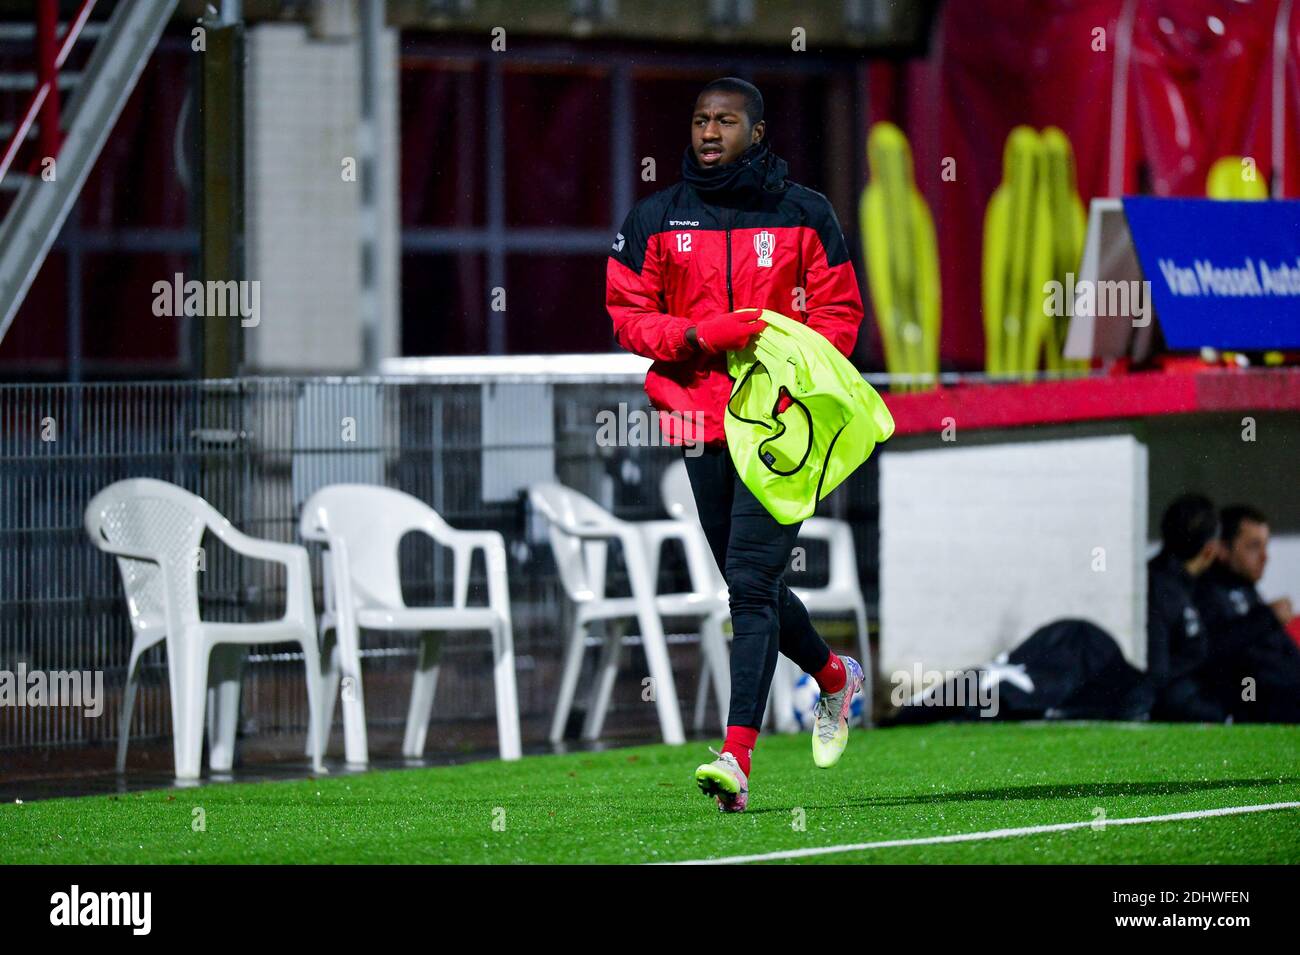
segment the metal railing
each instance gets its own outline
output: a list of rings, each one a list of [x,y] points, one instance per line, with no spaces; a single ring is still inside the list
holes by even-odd
[[[0,751],[95,745],[117,739],[117,708],[132,637],[115,564],[86,539],[82,514],[91,497],[110,482],[129,477],[153,477],[176,483],[204,497],[241,529],[254,536],[293,542],[304,499],[323,485],[343,481],[380,483],[411,493],[431,505],[455,527],[496,529],[506,536],[523,716],[546,716],[554,704],[561,644],[571,613],[556,576],[540,517],[529,515],[523,490],[532,481],[554,479],[577,488],[629,520],[662,517],[658,480],[679,454],[665,446],[600,447],[597,412],[648,408],[643,391],[624,376],[586,376],[580,381],[536,375],[508,380],[459,378],[453,383],[413,379],[252,379],[150,383],[0,385],[0,670],[103,670],[107,704],[99,719],[86,718],[80,709],[0,707]],[[277,565],[238,559],[209,539],[199,585],[204,619],[270,619],[281,613],[284,581]],[[252,653],[245,671],[241,727],[243,735],[305,733],[306,703],[299,656],[286,646]],[[476,635],[448,635],[434,720],[491,720],[493,713],[490,646]],[[372,633],[365,638],[368,717],[372,725],[400,727],[405,717],[416,636]],[[411,604],[450,601],[450,555],[417,535],[402,542],[401,565],[405,596]],[[171,730],[164,652],[160,646],[146,655],[132,737],[166,738]],[[482,568],[475,566],[470,600],[484,599]],[[655,735],[653,707],[643,709],[647,736]],[[311,549],[319,598],[319,551]],[[664,570],[669,577],[682,570],[670,559]],[[694,670],[692,649],[683,674]]]

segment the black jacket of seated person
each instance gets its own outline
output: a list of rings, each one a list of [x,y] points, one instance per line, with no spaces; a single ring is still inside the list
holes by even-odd
[[[1195,597],[1198,611],[1216,640],[1218,663],[1212,676],[1214,691],[1235,721],[1300,723],[1300,650],[1291,639],[1270,606],[1262,599],[1254,583],[1217,563],[1196,582]]]
[[[1195,580],[1176,556],[1162,550],[1148,565],[1147,634],[1148,645],[1147,677],[1154,695],[1151,719],[1159,721],[1187,721],[1224,722],[1229,714],[1221,703],[1216,648],[1210,631],[1203,620],[1195,601]]]

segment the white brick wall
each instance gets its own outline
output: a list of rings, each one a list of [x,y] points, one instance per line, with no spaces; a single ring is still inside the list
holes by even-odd
[[[884,453],[881,459],[881,669],[885,676],[921,665],[923,669],[957,669],[978,665],[1015,646],[1040,625],[1064,617],[1086,617],[1110,632],[1134,665],[1145,665],[1145,543],[1147,484],[1146,448],[1130,436]],[[1105,572],[1093,571],[1094,548],[1105,548]]]
[[[302,24],[272,23],[255,26],[247,35],[246,140],[246,256],[248,277],[261,282],[261,323],[245,331],[246,359],[250,369],[276,371],[355,371],[362,362],[360,294],[361,269],[359,239],[361,182],[342,179],[343,157],[359,158],[356,135],[359,118],[359,42],[313,41]],[[396,37],[389,29],[380,43],[386,89],[382,90],[379,143],[380,327],[380,356],[395,353],[398,318],[396,248]]]

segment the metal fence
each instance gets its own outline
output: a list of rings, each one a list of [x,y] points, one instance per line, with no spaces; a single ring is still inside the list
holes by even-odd
[[[124,384],[0,385],[0,670],[103,670],[107,704],[98,720],[62,707],[0,707],[0,752],[98,744],[118,737],[117,708],[132,637],[114,562],[91,545],[82,527],[85,505],[106,484],[128,477],[154,477],[175,483],[205,498],[242,530],[257,537],[293,542],[303,501],[321,486],[342,481],[384,484],[414,494],[458,527],[499,530],[507,539],[521,711],[526,716],[544,716],[553,705],[561,640],[570,612],[554,571],[540,518],[530,514],[523,490],[531,481],[554,479],[579,489],[627,519],[661,518],[658,481],[678,452],[657,446],[604,446],[598,440],[598,412],[647,409],[640,385],[617,377],[565,381],[536,376],[498,380],[302,379],[276,378]],[[199,588],[205,620],[274,619],[283,607],[283,580],[278,565],[237,558],[208,537]],[[247,658],[241,718],[243,736],[305,733],[307,722],[300,656],[287,648],[259,648]],[[472,635],[447,637],[434,720],[490,720],[493,712],[489,645]],[[368,721],[373,725],[400,726],[405,719],[415,636],[371,633],[365,643]],[[402,543],[401,564],[405,598],[412,604],[450,601],[450,552],[414,534]],[[146,656],[131,735],[164,739],[171,732],[164,652],[158,647]],[[874,481],[867,495],[843,494],[837,509],[874,524]],[[470,600],[484,599],[482,566],[475,566]],[[656,732],[653,707],[641,707],[648,736]],[[874,538],[864,548],[866,577],[874,565]],[[313,546],[313,573],[319,588],[319,551]],[[809,570],[820,573],[815,552]]]

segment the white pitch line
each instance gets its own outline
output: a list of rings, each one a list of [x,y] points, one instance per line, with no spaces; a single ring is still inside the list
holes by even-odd
[[[1003,829],[939,836],[881,841],[778,851],[767,853],[663,863],[669,865],[722,865],[798,858],[885,848],[966,842],[1006,838],[1072,830],[1097,826],[1104,827],[1178,821],[1260,812],[1300,808],[1300,801],[1274,803],[1181,812],[1155,816],[1083,821]]]

